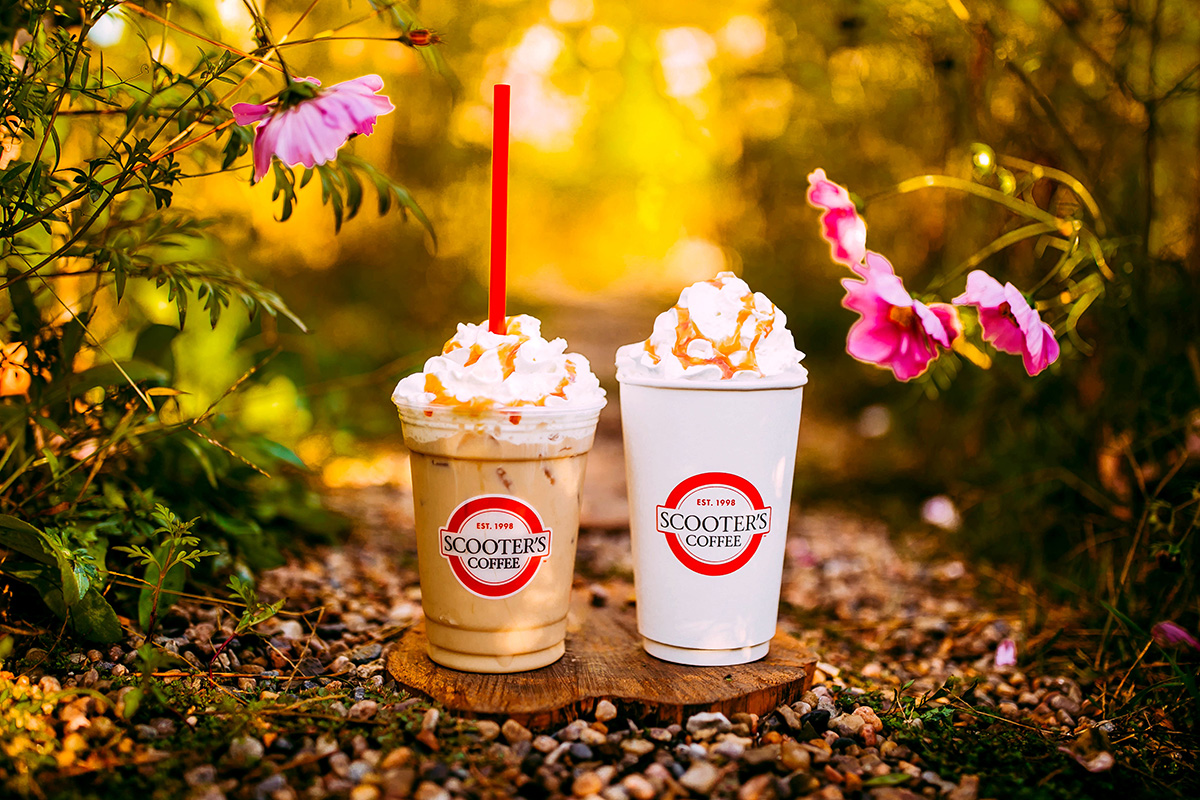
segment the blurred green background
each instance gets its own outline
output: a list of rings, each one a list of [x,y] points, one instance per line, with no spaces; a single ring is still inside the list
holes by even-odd
[[[1023,565],[1057,589],[1099,597],[1127,552],[1139,554],[1136,576],[1174,575],[1161,602],[1196,613],[1187,554],[1196,540],[1186,523],[1200,446],[1197,281],[1200,17],[1186,0],[1012,0],[979,4],[953,0],[769,1],[427,0],[417,7],[455,78],[432,71],[418,52],[395,41],[327,41],[287,49],[289,68],[328,84],[377,71],[397,109],[349,147],[410,188],[437,230],[437,248],[418,224],[364,211],[335,236],[332,216],[309,185],[292,219],[278,224],[269,181],[251,187],[247,170],[195,179],[175,204],[219,220],[219,238],[246,272],[283,295],[313,332],[229,313],[214,331],[192,326],[173,343],[185,413],[204,408],[250,366],[282,347],[246,390],[222,403],[250,428],[291,446],[332,484],[396,480],[398,429],[388,397],[396,380],[437,350],[458,323],[485,317],[492,86],[501,80],[514,86],[509,309],[544,316],[547,335],[564,335],[590,359],[612,393],[612,350],[649,333],[652,320],[689,283],[731,268],[783,308],[811,372],[796,482],[802,501],[854,504],[912,527],[926,498],[946,494],[969,521],[955,544]],[[1105,249],[1116,275],[1063,344],[1061,362],[1035,380],[1004,355],[987,371],[951,362],[910,386],[844,354],[845,334],[855,316],[841,307],[843,268],[831,262],[805,197],[806,175],[819,166],[865,201],[869,247],[885,254],[915,293],[1017,224],[1003,209],[964,195],[933,191],[886,196],[898,180],[931,172],[970,178],[973,144],[1071,173],[1098,198],[1106,228]],[[177,6],[174,19],[251,49],[250,17],[236,0]],[[361,18],[338,35],[395,36],[363,3],[317,3],[292,40]],[[131,353],[139,320],[174,324],[175,312],[155,290],[142,289],[135,304],[112,311],[113,354]],[[1029,240],[983,262],[990,273],[1030,290],[1056,262]],[[197,42],[139,19],[136,25],[167,62],[193,59]],[[113,22],[95,42],[114,63],[137,51],[134,24]],[[1080,200],[1056,184],[1041,180],[1028,191],[1042,206],[1069,217]],[[286,27],[309,2],[264,3],[267,16]],[[265,77],[236,97],[249,102],[277,91]],[[961,279],[943,287],[944,300],[961,291]]]

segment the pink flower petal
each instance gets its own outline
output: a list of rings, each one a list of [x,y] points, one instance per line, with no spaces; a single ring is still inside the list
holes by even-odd
[[[951,336],[938,314],[924,304],[914,300],[912,303],[912,307],[925,332],[931,339],[944,347],[949,347],[951,343]]]
[[[968,275],[966,291],[951,302],[956,304],[976,306],[984,340],[992,343],[998,351],[1021,356],[1027,373],[1032,376],[1038,374],[1059,357],[1060,349],[1051,327],[1042,322],[1036,309],[1032,308],[1019,290],[1012,283],[1001,284],[982,270],[975,270]]]
[[[275,148],[275,144],[280,130],[276,124],[278,118],[272,117],[260,123],[256,129],[253,150],[254,173],[253,182],[257,183],[265,176],[270,169],[271,161]]]
[[[948,341],[945,346],[949,347],[954,341],[962,335],[962,325],[957,310],[954,306],[943,303],[932,303],[928,307],[940,321],[947,336]]]
[[[1174,622],[1168,621],[1162,621],[1155,624],[1150,631],[1155,642],[1164,647],[1171,647],[1186,646],[1196,650],[1200,650],[1200,641],[1183,627]]]
[[[230,109],[234,117],[236,124],[243,126],[247,126],[263,119],[271,114],[273,109],[273,104],[260,104],[238,103],[233,105]]]
[[[831,259],[858,271],[866,253],[866,225],[857,212],[848,192],[842,187],[826,179],[824,169],[817,169],[808,176],[810,187],[807,194],[808,203],[825,211],[821,216],[822,235],[831,246]]]
[[[953,299],[951,303],[990,307],[997,307],[1004,302],[1004,287],[989,274],[981,270],[973,270],[967,277],[966,291],[961,295]]]
[[[1023,362],[1027,373],[1031,376],[1037,375],[1052,363],[1057,360],[1060,354],[1060,347],[1050,326],[1039,321],[1034,333],[1040,332],[1041,343],[1036,353],[1031,349],[1023,355]]]
[[[888,260],[880,254],[872,251],[867,251],[865,258],[865,267],[866,271],[885,273],[894,275],[894,269]]]
[[[823,169],[818,168],[807,177],[810,187],[807,196],[809,203],[815,207],[829,210],[838,209],[854,210],[854,205],[847,190],[839,185],[828,180]]]
[[[394,107],[387,97],[375,94],[383,88],[383,80],[377,75],[368,75],[334,85],[281,110],[276,103],[260,104],[237,104],[231,109],[239,124],[258,123],[254,146],[254,182],[260,180],[270,169],[271,157],[276,156],[288,166],[302,165],[309,169],[335,159],[338,151],[352,135],[373,133],[378,116],[394,111]],[[320,82],[313,78],[301,78],[296,81],[320,86]]]
[[[979,307],[979,319],[985,341],[990,341],[999,351],[1015,355],[1020,355],[1024,353],[1025,336],[1018,325],[1007,315],[1002,312],[997,308]]]
[[[994,663],[996,667],[1007,667],[1014,666],[1017,662],[1017,656],[1016,645],[1014,640],[1006,638],[1001,641],[997,647],[994,659]]]
[[[841,304],[862,316],[851,328],[847,337],[847,352],[856,359],[891,369],[898,380],[907,381],[923,373],[939,352],[939,346],[948,347],[960,330],[953,309],[943,304],[930,307],[912,299],[886,259],[875,253],[868,253],[861,273],[863,280],[846,279],[842,281],[847,293]]]

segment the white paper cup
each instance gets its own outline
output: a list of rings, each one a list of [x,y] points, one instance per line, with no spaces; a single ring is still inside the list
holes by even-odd
[[[750,381],[701,381],[619,378],[629,497],[638,627],[646,652],[663,660],[692,665],[727,665],[750,662],[766,656],[776,626],[803,387],[807,377],[791,376]]]

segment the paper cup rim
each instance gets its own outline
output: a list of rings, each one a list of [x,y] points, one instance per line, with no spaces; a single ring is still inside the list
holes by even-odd
[[[790,373],[782,375],[750,380],[700,380],[681,378],[658,378],[638,376],[627,376],[617,375],[618,384],[670,389],[725,391],[746,391],[799,388],[805,386],[808,381],[807,373],[801,374]]]

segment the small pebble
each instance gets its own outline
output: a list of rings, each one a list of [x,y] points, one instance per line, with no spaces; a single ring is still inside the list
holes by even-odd
[[[501,734],[501,726],[490,720],[480,720],[475,723],[480,737],[485,741],[491,741]]]
[[[723,740],[712,747],[711,752],[731,760],[739,759],[746,752],[746,744],[749,740],[732,737]]]
[[[607,740],[605,734],[592,728],[584,728],[579,735],[579,740],[586,745],[597,746],[605,744]]]
[[[873,726],[876,731],[880,731],[884,728],[882,722],[873,708],[866,706],[859,706],[854,710],[854,714],[861,717],[865,723]]]
[[[217,774],[215,766],[209,764],[205,764],[193,768],[184,773],[185,782],[190,786],[194,787],[208,784],[215,783]]]
[[[752,766],[769,763],[779,760],[781,755],[781,745],[776,744],[774,745],[768,745],[748,750],[743,754],[742,759],[745,764]],[[790,742],[795,746],[796,742]]]
[[[615,705],[606,699],[601,699],[596,707],[595,716],[596,720],[603,722],[608,722],[617,717],[617,710]]]
[[[776,711],[784,723],[787,727],[797,731],[803,726],[801,716],[794,711],[790,706],[782,705]]]
[[[801,717],[801,722],[807,724],[811,725],[818,734],[824,732],[828,727],[831,715],[829,711],[822,709],[817,709],[806,714]]]
[[[653,742],[645,739],[636,738],[623,740],[620,746],[624,752],[640,757],[649,754],[655,750],[655,746]]]
[[[532,734],[529,730],[519,723],[512,719],[507,719],[501,727],[501,733],[507,741],[511,744],[523,741],[530,741],[532,738]]]
[[[600,777],[594,771],[585,771],[576,777],[572,785],[572,793],[578,797],[585,797],[599,793],[604,785]]]
[[[710,794],[720,778],[720,772],[712,765],[706,761],[696,761],[679,779],[679,783],[685,787],[699,794],[704,795]],[[724,715],[718,715],[724,719]]]
[[[772,796],[772,787],[775,779],[773,775],[767,774],[761,774],[748,779],[741,787],[738,792],[738,800],[762,800]]]
[[[686,729],[690,734],[695,735],[703,731],[726,732],[731,729],[732,724],[724,714],[717,712],[706,712],[694,715],[687,720]]]
[[[652,800],[656,795],[656,791],[654,785],[642,775],[634,774],[628,776],[622,781],[621,785],[634,800]]]
[[[359,722],[368,720],[376,715],[378,708],[378,703],[373,700],[361,700],[350,707],[347,716],[350,720]]]
[[[413,796],[415,800],[451,800],[451,794],[434,782],[428,781],[423,781],[417,788]]]
[[[785,740],[780,746],[780,760],[787,770],[792,771],[803,770],[807,771],[811,767],[812,754],[798,743],[792,740]]]
[[[253,737],[245,736],[233,739],[228,750],[228,758],[233,765],[242,767],[251,765],[262,759],[264,752],[264,747],[261,741]]]

